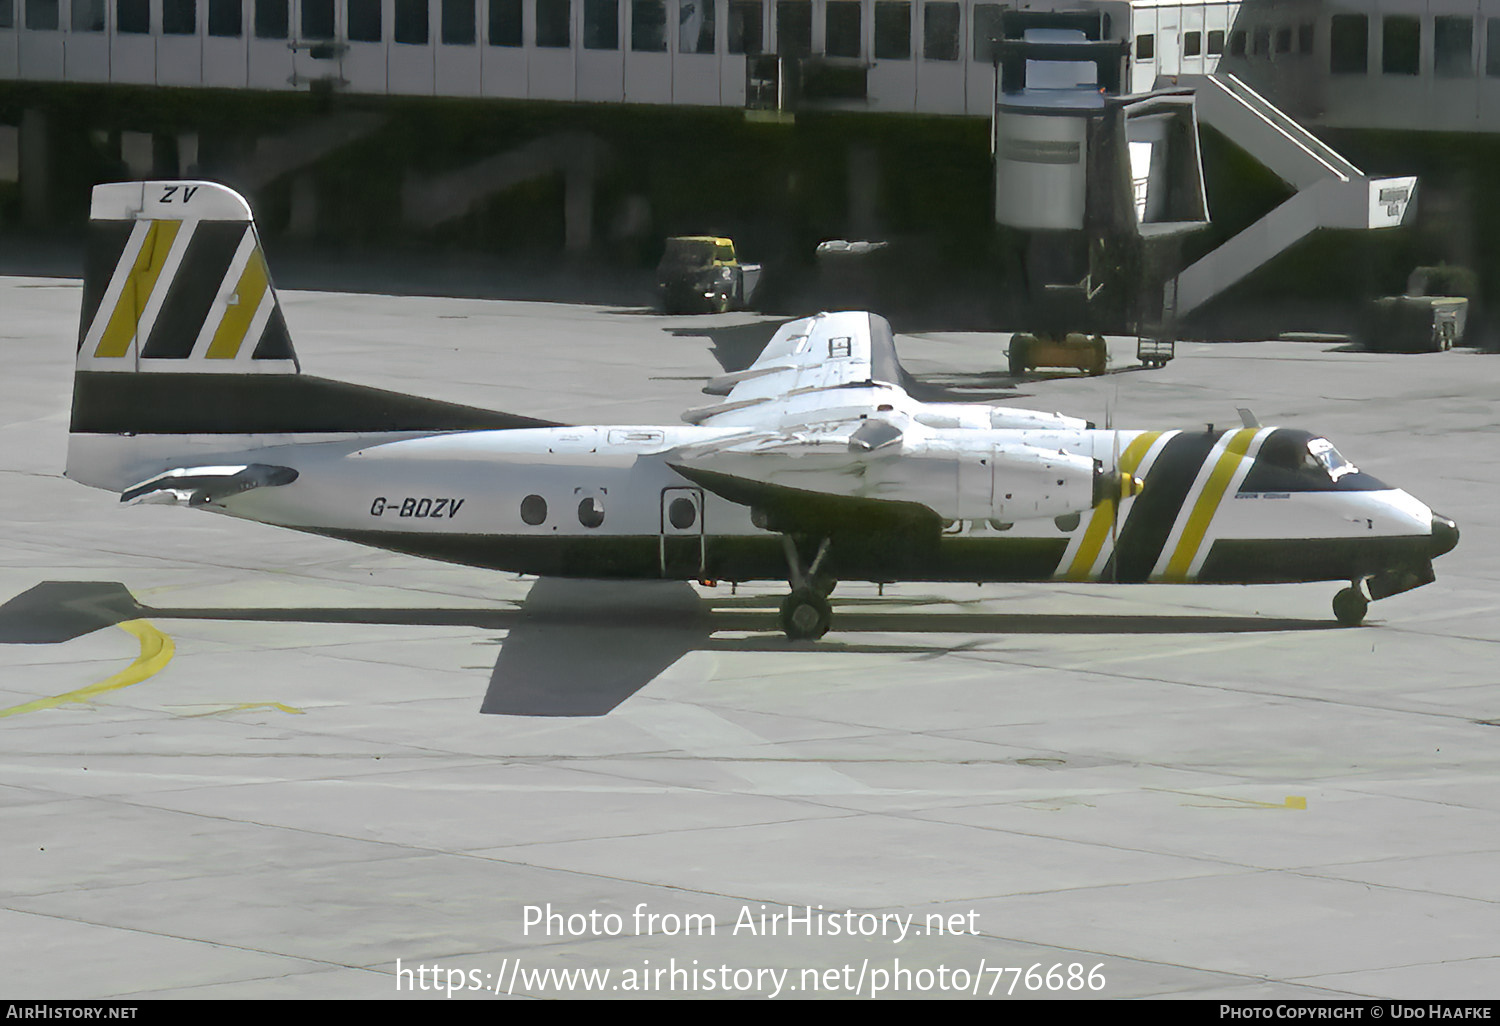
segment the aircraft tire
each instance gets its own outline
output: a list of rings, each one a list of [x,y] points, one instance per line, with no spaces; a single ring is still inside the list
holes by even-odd
[[[1336,619],[1341,625],[1351,627],[1362,624],[1368,609],[1368,600],[1356,587],[1349,587],[1338,592],[1333,599],[1333,609]]]
[[[816,640],[826,633],[831,623],[831,606],[823,595],[813,588],[803,587],[793,590],[781,605],[780,616],[783,630],[789,640]]]

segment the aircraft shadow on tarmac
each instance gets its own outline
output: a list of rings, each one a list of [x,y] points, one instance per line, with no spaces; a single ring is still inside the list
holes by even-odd
[[[838,636],[865,634],[957,634],[961,635],[1249,633],[1336,629],[1332,621],[1216,615],[1006,614],[910,611],[911,598],[852,598],[840,600],[836,635],[817,642],[791,642],[781,636],[774,596],[728,596],[704,600],[687,582],[589,581],[540,578],[524,601],[515,608],[181,608],[144,606],[119,582],[43,582],[0,606],[0,644],[56,644],[136,618],[377,625],[460,626],[506,631],[481,708],[481,713],[534,716],[598,716],[610,712],[691,651],[937,654],[972,647],[973,641],[943,644],[841,641]],[[718,633],[749,633],[752,637],[716,638]],[[907,611],[881,612],[895,604]]]

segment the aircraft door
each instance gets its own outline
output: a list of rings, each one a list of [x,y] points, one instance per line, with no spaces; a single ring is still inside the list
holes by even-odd
[[[662,578],[671,579],[696,579],[702,577],[705,559],[704,512],[703,490],[695,487],[670,487],[662,489],[660,507],[660,561]]]

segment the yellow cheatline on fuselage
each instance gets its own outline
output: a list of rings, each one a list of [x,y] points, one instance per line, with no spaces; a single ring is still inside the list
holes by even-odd
[[[1245,428],[1234,432],[1224,445],[1189,515],[1163,576],[1166,581],[1177,583],[1186,582],[1194,560],[1231,481],[1245,457],[1260,428]]]
[[[1081,543],[1064,578],[1073,581],[1091,580],[1091,572],[1115,521],[1116,497],[1109,497],[1095,507]],[[1156,431],[1143,433],[1132,440],[1121,455],[1116,471],[1133,476],[1147,453],[1163,432]]]

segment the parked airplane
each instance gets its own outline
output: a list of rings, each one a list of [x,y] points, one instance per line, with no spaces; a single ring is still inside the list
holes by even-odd
[[[906,394],[889,324],[866,312],[821,314],[782,325],[753,365],[709,384],[725,401],[684,413],[685,425],[565,426],[309,376],[300,371],[246,201],[228,188],[204,181],[105,184],[94,189],[67,469],[77,482],[118,492],[122,502],[169,502],[439,560],[545,576],[790,581],[780,620],[790,638],[818,638],[831,624],[828,594],[838,578],[868,581],[1351,582],[1333,600],[1340,622],[1359,624],[1371,599],[1385,597],[1433,581],[1431,560],[1455,547],[1458,528],[1410,495],[1359,471],[1322,438],[1294,429],[1112,431],[1059,415],[974,404],[920,403]]]

